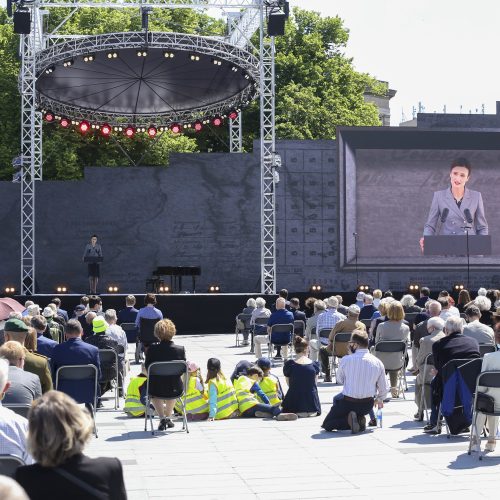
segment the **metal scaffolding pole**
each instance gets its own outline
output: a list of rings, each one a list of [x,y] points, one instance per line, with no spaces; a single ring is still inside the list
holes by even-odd
[[[230,148],[230,153],[242,152],[243,148],[242,147],[242,115],[241,110],[235,119],[229,121],[229,126]]]
[[[260,41],[260,127],[261,131],[260,144],[261,188],[261,292],[265,294],[276,294],[276,260],[275,237],[275,178],[274,174],[275,138],[275,71],[274,58],[275,52],[274,37],[266,37],[264,9],[262,5],[261,10]]]

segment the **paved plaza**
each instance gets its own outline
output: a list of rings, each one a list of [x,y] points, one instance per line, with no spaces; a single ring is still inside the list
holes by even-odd
[[[411,499],[416,498],[499,498],[500,452],[492,453],[480,462],[475,454],[467,456],[467,439],[463,437],[429,436],[422,433],[422,424],[414,422],[414,377],[408,377],[409,391],[405,399],[393,400],[385,406],[383,413],[383,429],[370,429],[363,434],[352,435],[347,431],[328,433],[321,430],[321,422],[331,406],[333,396],[342,389],[339,385],[318,383],[323,416],[282,423],[271,419],[236,419],[224,421],[189,423],[189,434],[183,433],[180,419],[172,431],[155,435],[144,431],[144,420],[128,418],[122,411],[113,411],[110,399],[104,402],[105,408],[97,413],[99,437],[91,442],[87,449],[89,456],[116,456],[122,460],[128,496],[131,500],[191,498],[244,500],[248,499],[385,498]],[[239,360],[253,358],[246,347],[234,347],[234,334],[215,335],[177,336],[175,342],[185,346],[188,359],[200,364],[204,375],[208,357],[219,357],[224,372],[228,377]],[[273,369],[286,388],[281,366]],[[138,373],[139,365],[131,364],[132,375]],[[128,357],[132,358],[131,346]]]

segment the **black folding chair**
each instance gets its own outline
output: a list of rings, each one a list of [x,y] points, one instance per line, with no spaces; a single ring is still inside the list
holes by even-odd
[[[114,408],[115,410],[119,408],[119,392],[120,384],[119,361],[118,355],[116,351],[112,349],[99,349],[100,362],[101,366],[101,376],[100,383],[104,383],[108,382],[115,386],[115,401]],[[111,372],[114,375],[110,376]]]
[[[334,376],[337,382],[336,374],[337,360],[343,357],[336,354],[336,349],[343,344],[347,345],[351,341],[352,332],[341,332],[335,334],[333,341],[333,346],[332,350],[333,354],[331,362],[331,372]]]
[[[94,434],[96,438],[98,437],[96,423],[96,414],[98,391],[98,370],[96,366],[90,364],[88,365],[67,365],[59,367],[56,372],[55,385],[55,389],[65,393],[72,397],[79,404],[84,404],[91,407],[94,424]],[[89,388],[89,392],[81,392],[85,382],[88,382]]]
[[[412,312],[410,313],[406,313],[404,319],[407,321],[411,332],[413,332],[415,324],[415,320],[417,316],[418,315],[422,313],[416,312]]]
[[[367,334],[370,335],[370,329],[372,320],[370,319],[362,319],[361,322],[365,325]]]
[[[492,344],[479,344],[479,350],[481,359],[482,358],[487,354],[489,353],[496,352],[496,345]]]
[[[0,475],[8,476],[14,479],[17,468],[26,464],[21,458],[14,455],[6,454],[2,454],[0,457]]]
[[[26,418],[28,417],[28,413],[31,407],[32,406],[28,404],[12,403],[8,404],[3,402],[3,406],[13,411],[17,414]]]
[[[269,318],[267,317],[257,317],[259,318],[255,318],[253,327],[251,331],[251,353],[254,353],[254,336],[257,334],[261,334],[256,332],[256,330],[255,326],[260,325],[258,326],[263,326],[267,327],[267,325]],[[263,332],[265,333],[260,333],[263,335],[267,334],[267,331]]]
[[[374,355],[381,360],[386,371],[398,371],[398,387],[397,385],[398,392],[402,393],[404,399],[406,399],[405,392],[408,388],[406,379],[405,368],[405,361],[407,346],[406,341],[391,341],[381,340],[374,345]],[[384,354],[392,354],[394,353],[398,353],[401,355],[396,358],[396,356],[388,358]]]
[[[138,334],[138,329],[135,324],[136,323],[123,323],[120,325],[125,332],[125,333],[127,337],[127,342],[130,343],[136,343]]]
[[[189,378],[187,363],[181,360],[176,361],[154,362],[148,368],[146,392],[147,396],[146,401],[146,409],[150,408],[152,398],[157,398],[163,400],[170,400],[174,399],[180,402],[182,408],[183,426],[183,430],[189,433],[186,415],[186,400],[187,386]],[[181,394],[174,394],[167,389],[165,382],[165,378],[182,378],[183,389]],[[151,411],[145,411],[144,431],[146,431],[148,419],[150,423],[152,435],[156,434],[153,427],[153,416]],[[150,390],[150,385],[158,386],[158,384],[163,384],[163,389],[152,394]]]
[[[268,356],[272,361],[274,346],[289,346],[288,356],[293,355],[291,346],[293,338],[293,333],[294,327],[293,322],[289,324],[276,324],[271,326],[271,331],[269,336],[268,349]]]
[[[159,319],[152,319],[140,318],[139,332],[138,333],[136,346],[135,359],[136,363],[140,363],[141,359],[146,348],[150,345],[158,342],[158,339],[154,335],[154,328]]]
[[[250,334],[252,329],[250,324],[251,314],[239,313],[235,319],[236,324],[235,327],[235,343],[237,347],[240,345],[239,335],[246,333]]]
[[[479,374],[477,378],[474,396],[473,409],[473,415],[469,443],[468,454],[471,455],[472,443],[472,439],[474,435],[478,438],[480,443],[482,429],[477,429],[477,418],[479,412],[487,416],[491,416],[500,417],[500,411],[491,411],[479,410],[477,402],[478,398],[479,387],[486,390],[490,388],[500,388],[500,371],[484,371]],[[483,456],[482,452],[479,450],[479,460],[482,460]]]
[[[294,335],[301,336],[299,337],[304,337],[305,331],[305,324],[303,320],[295,320],[293,324],[294,329],[293,330]]]

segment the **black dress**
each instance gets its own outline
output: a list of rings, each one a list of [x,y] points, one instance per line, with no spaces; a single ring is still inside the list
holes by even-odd
[[[283,372],[284,376],[289,379],[289,387],[283,401],[282,406],[284,412],[299,413],[314,413],[321,414],[321,407],[318,394],[316,382],[316,376],[320,373],[320,368],[318,362],[313,362],[309,364],[299,364],[293,360],[289,360],[284,363]]]

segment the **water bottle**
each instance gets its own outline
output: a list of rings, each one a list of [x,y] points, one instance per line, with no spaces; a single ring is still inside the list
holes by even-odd
[[[382,409],[380,408],[377,410],[376,417],[378,427],[382,428]]]

